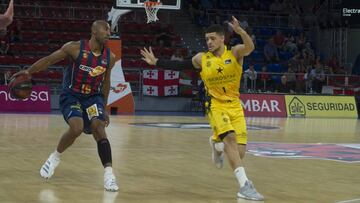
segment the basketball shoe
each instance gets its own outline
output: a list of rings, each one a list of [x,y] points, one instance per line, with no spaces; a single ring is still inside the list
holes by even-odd
[[[111,167],[107,167],[105,168],[104,177],[104,187],[106,191],[115,192],[119,190],[119,188],[116,182],[116,179],[112,171],[112,169]]]
[[[212,151],[212,159],[216,167],[219,168],[219,169],[223,167],[224,159],[224,143],[222,142],[215,142],[212,140],[212,136],[210,136],[209,141]]]
[[[252,182],[249,180],[247,180],[244,185],[244,186],[240,188],[239,192],[237,193],[237,197],[249,200],[258,201],[263,201],[264,199],[264,197],[259,193],[257,191],[254,187]]]
[[[54,153],[52,153],[43,165],[40,170],[40,174],[42,178],[49,179],[51,178],[54,173],[55,169],[59,164],[60,162],[60,158],[55,156]]]

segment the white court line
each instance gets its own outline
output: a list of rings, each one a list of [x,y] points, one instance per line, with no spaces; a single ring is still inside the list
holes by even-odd
[[[335,202],[338,203],[356,203],[356,202],[360,203],[360,197],[359,199],[345,200],[346,201]]]

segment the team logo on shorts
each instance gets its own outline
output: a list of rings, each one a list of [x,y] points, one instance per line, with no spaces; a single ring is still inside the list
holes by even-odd
[[[70,106],[71,109],[75,109],[81,112],[82,112],[81,106],[80,103],[76,103],[76,104]]]
[[[83,58],[86,59],[88,58],[88,54],[87,53],[83,53]]]
[[[209,61],[207,61],[206,66],[209,67],[211,66],[211,62]]]
[[[228,123],[229,119],[225,117],[224,116],[223,121],[226,123]]]

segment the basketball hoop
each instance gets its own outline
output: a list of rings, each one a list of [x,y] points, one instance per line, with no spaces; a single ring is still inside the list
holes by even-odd
[[[160,2],[156,2],[146,1],[145,3],[144,1],[144,6],[147,16],[147,23],[155,22],[160,19],[157,18],[157,13],[160,8],[160,6],[163,4]]]

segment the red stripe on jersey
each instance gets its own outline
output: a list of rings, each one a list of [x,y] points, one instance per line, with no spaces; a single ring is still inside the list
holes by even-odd
[[[91,51],[89,41],[87,40],[83,41],[84,45],[82,50],[80,50],[80,54],[79,59],[80,63],[75,62],[75,68],[78,70],[74,71],[75,74],[73,82],[73,90],[80,93],[87,94],[92,94],[100,92],[99,88],[103,81],[107,68],[107,57],[105,46],[101,55],[97,57],[93,55]],[[90,91],[86,90],[86,92],[83,87],[90,87],[91,89]]]

